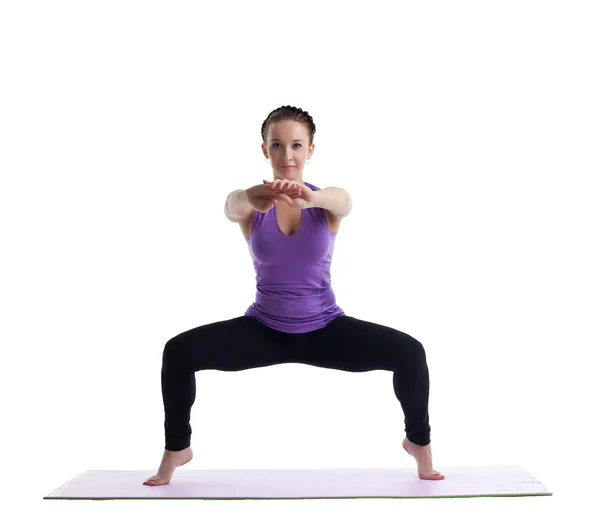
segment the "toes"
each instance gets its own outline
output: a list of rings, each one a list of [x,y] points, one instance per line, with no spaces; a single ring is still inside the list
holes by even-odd
[[[434,480],[441,479],[445,479],[445,476],[438,472],[435,471],[431,473],[423,473],[418,476],[422,479],[432,479],[430,480],[436,479]]]

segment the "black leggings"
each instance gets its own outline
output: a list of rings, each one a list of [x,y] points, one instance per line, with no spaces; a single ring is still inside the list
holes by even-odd
[[[272,329],[252,317],[242,316],[197,327],[179,334],[166,343],[162,358],[161,380],[165,417],[165,450],[177,451],[187,448],[191,443],[190,413],[196,394],[195,372],[206,369],[236,371],[285,363],[301,363],[320,367],[356,372],[379,370],[393,371],[393,388],[403,410],[406,436],[413,443],[424,446],[430,444],[430,431],[428,410],[429,390],[429,375],[424,347],[419,341],[404,333],[389,327],[347,316],[338,316],[323,328],[306,333],[291,334]]]

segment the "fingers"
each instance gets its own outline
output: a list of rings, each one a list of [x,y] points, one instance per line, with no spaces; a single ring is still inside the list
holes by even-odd
[[[298,188],[291,188],[289,189],[280,191],[278,194],[283,197],[283,196],[288,197],[295,199],[301,196],[301,190]]]
[[[299,183],[294,181],[283,179],[277,179],[273,181],[262,180],[264,181],[262,182],[274,188],[281,189],[290,189],[294,187],[300,188]]]
[[[288,194],[293,196],[300,195],[302,191],[299,185],[281,186],[277,186],[269,185],[267,186],[271,193],[283,193]]]

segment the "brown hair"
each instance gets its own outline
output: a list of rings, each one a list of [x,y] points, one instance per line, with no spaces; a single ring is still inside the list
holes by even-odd
[[[309,132],[309,148],[312,144],[316,128],[312,118],[309,113],[298,108],[287,105],[288,106],[282,106],[272,111],[263,122],[261,130],[261,134],[264,144],[266,144],[268,128],[269,124],[281,121],[285,121],[289,120],[301,122],[306,126]]]

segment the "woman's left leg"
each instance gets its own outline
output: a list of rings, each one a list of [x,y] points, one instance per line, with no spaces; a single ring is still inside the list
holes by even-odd
[[[388,370],[393,372],[393,389],[404,413],[405,431],[409,441],[418,445],[425,446],[430,444],[430,430],[428,409],[429,393],[429,374],[424,347],[420,342],[407,334],[392,328],[345,315],[337,317],[325,327],[296,337],[298,344],[296,348],[299,362],[311,365],[354,372],[361,372],[373,370]]]

